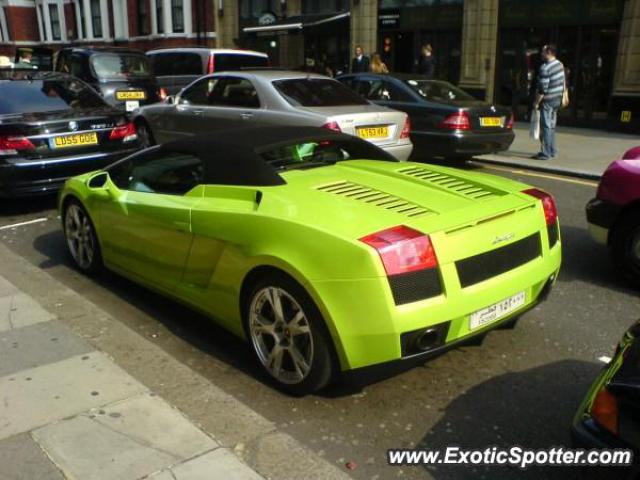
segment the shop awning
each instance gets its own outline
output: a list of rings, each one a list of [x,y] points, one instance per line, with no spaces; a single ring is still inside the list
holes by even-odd
[[[299,30],[336,21],[350,16],[350,12],[342,12],[344,13],[325,15],[308,15],[294,16],[278,20],[270,24],[243,28],[244,33],[279,31],[292,30]]]

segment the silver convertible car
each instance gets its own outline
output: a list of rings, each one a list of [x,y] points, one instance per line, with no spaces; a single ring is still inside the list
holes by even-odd
[[[413,146],[409,137],[410,125],[407,114],[374,104],[364,99],[339,82],[324,76],[291,71],[255,69],[238,72],[224,72],[201,77],[165,102],[142,107],[132,114],[141,142],[147,146],[203,133],[243,126],[281,125],[288,126],[317,126],[361,137],[382,148],[398,159],[406,160],[411,153]]]

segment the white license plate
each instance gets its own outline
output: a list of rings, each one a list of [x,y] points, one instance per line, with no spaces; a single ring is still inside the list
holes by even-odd
[[[510,297],[495,304],[475,312],[470,315],[469,320],[469,327],[471,331],[493,322],[505,316],[519,308],[520,306],[524,305],[526,296],[524,290]]]
[[[140,102],[138,101],[126,101],[125,104],[125,110],[129,112],[134,110],[138,108],[140,104]]]

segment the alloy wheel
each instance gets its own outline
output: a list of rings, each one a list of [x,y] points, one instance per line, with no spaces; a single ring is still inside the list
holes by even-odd
[[[265,287],[257,292],[254,296],[250,306],[249,317],[249,329],[251,340],[261,363],[275,379],[285,384],[293,385],[302,382],[310,372],[313,360],[314,350],[313,338],[309,322],[305,313],[299,303],[286,291],[277,287]]]
[[[73,203],[66,209],[65,222],[65,234],[69,250],[75,262],[82,270],[86,270],[90,269],[93,263],[95,254],[95,239],[91,223],[87,215],[82,208]]]

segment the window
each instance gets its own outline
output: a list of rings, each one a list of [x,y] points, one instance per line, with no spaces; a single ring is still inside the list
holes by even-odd
[[[90,61],[96,76],[100,79],[122,79],[146,77],[150,76],[150,71],[149,62],[146,56],[141,54],[127,53],[100,53],[92,56]]]
[[[427,80],[407,80],[406,84],[422,97],[427,100],[435,102],[452,103],[463,101],[471,101],[476,99],[474,97],[455,86],[447,82]]]
[[[52,40],[61,40],[61,28],[59,14],[58,4],[49,4],[48,7],[49,11],[49,15],[51,27]]]
[[[126,190],[148,193],[155,193],[173,195],[184,195],[195,187],[203,182],[204,174],[203,160],[191,154],[176,152],[172,153],[160,152],[155,150],[115,164],[108,171],[111,179],[118,188]]]
[[[210,105],[210,96],[219,80],[210,78],[206,78],[198,81],[186,89],[184,93],[180,97],[180,103],[191,105]]]
[[[148,14],[148,5],[147,0],[138,0],[137,5],[137,30],[139,35],[149,35]]]
[[[156,16],[156,25],[157,33],[163,33],[164,31],[164,19],[163,0],[155,0]]]
[[[268,67],[269,62],[267,57],[245,54],[226,54],[216,53],[214,60],[215,72],[237,70],[241,68],[260,67]]]
[[[299,79],[280,80],[272,82],[274,86],[281,95],[293,106],[316,107],[367,105],[367,101],[338,81],[318,78],[297,78]]]
[[[216,83],[209,96],[209,101],[210,105],[217,106],[241,108],[260,108],[260,102],[254,86],[250,81],[242,78],[227,77],[219,79]]]
[[[102,18],[100,6],[100,0],[91,0],[90,6],[91,12],[91,16],[93,33],[93,37],[97,38],[101,38],[103,36],[102,25]]]
[[[183,0],[171,0],[172,27],[173,33],[180,33],[184,32],[184,21]]]
[[[153,71],[156,76],[167,76],[194,75],[199,76],[203,74],[203,64],[202,57],[196,53],[176,53],[156,53],[149,56]]]

